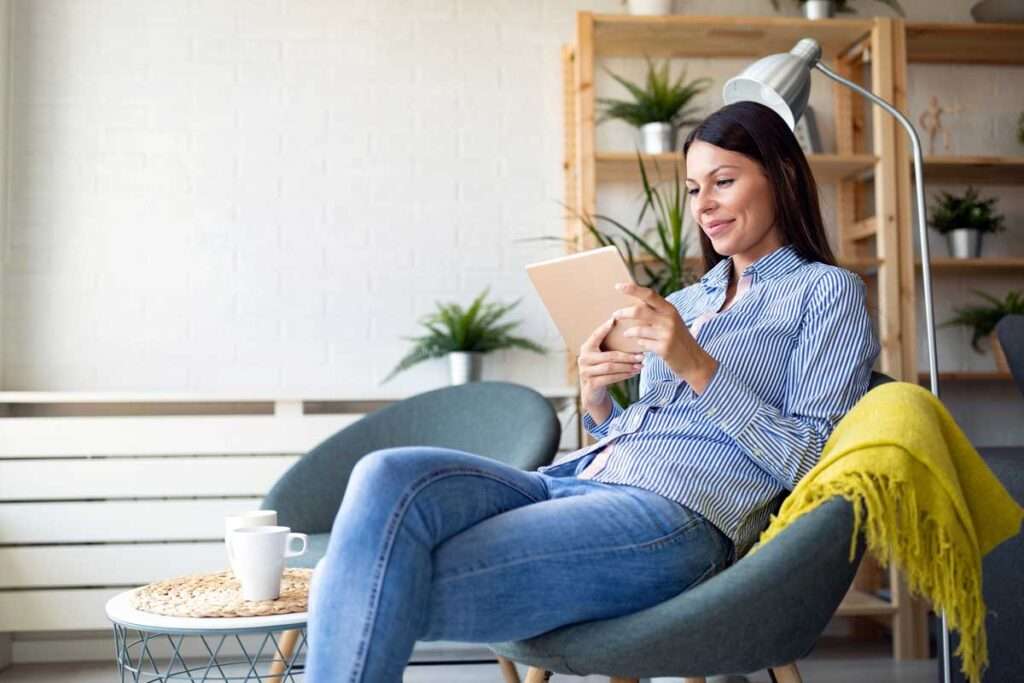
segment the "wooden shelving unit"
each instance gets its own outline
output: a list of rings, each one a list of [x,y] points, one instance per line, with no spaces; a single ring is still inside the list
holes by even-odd
[[[824,21],[771,17],[609,16],[580,12],[577,16],[575,45],[562,48],[565,113],[565,202],[569,209],[565,236],[580,248],[595,247],[575,214],[594,215],[600,186],[608,182],[639,182],[635,150],[597,150],[595,140],[596,112],[594,76],[597,59],[604,57],[756,58],[790,50],[802,37],[813,37],[822,45],[824,56],[843,74],[864,84],[862,61],[867,53],[873,56],[870,87],[883,98],[893,101],[895,86],[891,58],[896,46],[895,23],[885,19],[843,19]],[[896,124],[888,115],[865,116],[866,105],[849,90],[835,86],[837,153],[808,156],[818,184],[836,183],[838,203],[838,240],[834,247],[841,264],[862,274],[870,285],[873,309],[878,311],[881,342],[880,370],[894,377],[916,382],[913,366],[902,365],[900,326],[901,305],[897,183]],[[894,653],[897,658],[927,657],[927,636],[921,608],[915,608],[896,571],[890,571],[888,581],[892,601],[881,600],[872,593],[882,582],[876,565],[848,594],[837,614],[841,616],[865,616],[889,620],[894,632]],[[648,168],[657,165],[663,177],[684,160],[679,153],[642,155]],[[570,383],[576,383],[574,358],[569,360]],[[874,145],[868,150],[865,132],[870,125]],[[870,183],[875,183],[870,201],[863,200]],[[699,259],[687,259],[691,267],[700,264]]]
[[[1024,157],[1016,156],[936,156],[925,156],[924,174],[927,183],[960,183],[1010,185],[1024,184]]]
[[[1024,271],[1024,258],[986,258],[968,259],[934,258],[930,260],[930,265],[933,275],[948,275],[993,276],[997,277],[1012,276],[1020,276]],[[916,261],[915,265],[920,270],[921,266],[920,261]]]
[[[906,61],[917,63],[1011,65],[1024,65],[1024,52],[1021,48],[1022,27],[1009,24],[912,22],[902,23],[905,35]]]
[[[816,179],[820,183],[829,183],[848,178],[853,178],[869,174],[877,162],[877,158],[872,155],[863,154],[840,155],[836,154],[814,154],[807,157]],[[595,154],[596,173],[599,180],[616,179],[634,180],[640,178],[636,152],[599,152]],[[640,154],[647,168],[659,167],[665,169],[670,169],[674,163],[682,166],[683,158],[680,153],[665,153],[661,154]]]
[[[1008,373],[993,371],[957,371],[953,372],[938,372],[940,382],[945,381],[972,382],[1008,382],[1012,380],[1012,376]],[[918,379],[919,383],[926,384],[930,381],[930,376],[928,372],[918,372]]]
[[[907,110],[908,69],[910,64],[946,64],[1024,66],[1024,25],[905,22],[899,19],[895,24],[896,46],[892,61],[892,71],[897,85],[895,105],[903,111]],[[925,157],[924,172],[925,185],[941,184],[1015,186],[1024,184],[1024,155],[930,155]],[[901,327],[903,331],[903,365],[916,369],[921,361],[917,358],[916,321],[919,315],[916,284],[921,268],[914,242],[916,227],[911,220],[913,200],[911,175],[908,171],[900,178],[898,215],[903,306],[901,313]],[[976,259],[931,258],[932,278],[1013,278],[1024,285],[1024,257],[988,257]],[[1009,380],[1009,375],[997,372],[941,372],[939,382],[1000,382]],[[903,134],[897,138],[899,163],[909,169],[911,162],[909,144]],[[1009,225],[1008,230],[1020,230],[1020,226]]]
[[[723,57],[730,58],[759,57],[780,52],[787,52],[803,37],[814,37],[821,45],[825,58],[830,60],[854,47],[872,31],[872,21],[860,19],[839,19],[826,22],[811,22],[801,19],[785,17],[764,17],[670,16],[655,17],[620,15],[597,15],[586,13],[593,49],[589,54],[600,57],[635,57],[647,54],[653,57]]]

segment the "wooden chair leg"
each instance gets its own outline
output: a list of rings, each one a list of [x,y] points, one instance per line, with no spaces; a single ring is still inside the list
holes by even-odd
[[[775,683],[802,683],[802,679],[800,675],[795,662],[783,666],[775,667],[768,669],[772,679]]]
[[[553,674],[549,671],[548,671],[534,667],[529,667],[526,677],[525,683],[544,683],[550,679]]]
[[[285,669],[287,662],[291,659],[300,631],[296,629],[286,631],[282,634],[278,643],[278,650],[271,664],[269,675],[267,679],[268,683],[281,683],[282,675]]]
[[[519,675],[514,663],[510,660],[499,655],[497,658],[504,682],[507,683],[520,683]]]

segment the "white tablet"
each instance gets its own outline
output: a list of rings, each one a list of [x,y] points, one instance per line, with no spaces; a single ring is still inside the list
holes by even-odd
[[[571,353],[578,354],[581,346],[597,327],[609,319],[615,310],[638,304],[637,300],[619,292],[613,287],[616,283],[634,281],[627,266],[614,245],[527,265],[527,272]],[[635,339],[623,336],[624,331],[636,323],[619,319],[602,343],[602,349],[635,353],[642,352]]]

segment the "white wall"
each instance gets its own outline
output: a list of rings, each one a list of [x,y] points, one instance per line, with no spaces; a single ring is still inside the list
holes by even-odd
[[[6,326],[3,306],[6,289],[4,278],[4,269],[7,235],[7,207],[8,203],[7,186],[9,157],[8,153],[9,125],[9,73],[11,69],[10,48],[10,4],[8,0],[0,0],[0,356],[4,347],[4,333]],[[0,388],[4,387],[4,364],[0,358]],[[0,667],[2,664],[3,644],[0,642]]]
[[[523,274],[523,264],[559,252],[558,246],[519,243],[520,238],[562,233],[562,106],[559,47],[572,40],[576,9],[621,12],[617,0],[419,0],[289,0],[184,2],[149,0],[13,0],[13,19],[9,229],[3,252],[3,389],[269,390],[371,393],[408,346],[401,337],[418,332],[414,321],[441,300],[467,301],[486,286],[504,301],[521,297],[522,333],[560,350],[560,341]],[[913,116],[933,87],[970,108],[969,125],[959,125],[955,153],[991,147],[1010,113],[1024,109],[1020,88],[1006,88],[1008,74],[1019,83],[1020,69],[943,70],[938,77],[911,77]],[[491,359],[484,374],[546,387],[564,384],[564,356],[514,353]],[[903,0],[911,20],[967,21],[970,1]],[[767,0],[679,2],[686,13],[773,14]],[[402,374],[382,391],[417,390],[445,383],[445,366],[438,360]],[[707,110],[718,105],[721,81],[742,65],[689,60],[689,76],[714,75],[717,81],[704,101]],[[607,188],[600,208],[631,218],[630,190]],[[611,123],[599,129],[601,146],[631,148],[630,131]],[[829,89],[818,86],[814,95],[827,146],[832,146]],[[969,367],[970,356],[945,356],[944,367]],[[614,60],[609,66],[634,76],[639,65]],[[1021,203],[1008,204],[1011,226],[1021,223]],[[890,15],[882,4],[864,1],[860,9]],[[784,13],[797,14],[797,5],[784,2]],[[603,76],[598,91],[615,92]],[[1002,242],[1019,253],[1020,240]]]

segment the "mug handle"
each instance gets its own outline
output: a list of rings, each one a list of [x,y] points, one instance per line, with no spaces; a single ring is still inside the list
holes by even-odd
[[[286,558],[295,557],[303,554],[306,552],[308,539],[307,535],[302,533],[289,533],[286,542],[286,551],[285,556]],[[292,541],[298,539],[302,541],[301,549],[296,551],[291,549]]]

